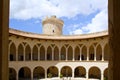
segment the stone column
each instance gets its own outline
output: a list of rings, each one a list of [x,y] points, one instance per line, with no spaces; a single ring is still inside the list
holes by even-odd
[[[66,48],[66,62],[68,59],[68,48]]]
[[[18,80],[18,71],[16,71],[16,80]]]
[[[107,80],[120,80],[120,0],[107,0],[109,1],[108,4],[108,12],[109,20],[108,18],[109,24],[109,44],[110,48],[109,51],[110,49],[109,60],[109,72],[108,70],[109,74],[109,79]]]
[[[45,68],[45,78],[47,78],[47,70]]]
[[[31,61],[33,61],[33,49],[31,49]]]
[[[89,61],[89,47],[87,47],[87,61]]]
[[[38,62],[40,59],[40,48],[38,48]]]
[[[31,71],[31,80],[33,80],[33,71]]]
[[[102,71],[101,74],[101,80],[104,80],[104,75]]]
[[[61,49],[59,47],[59,60],[61,60]]]
[[[74,78],[74,68],[72,71],[72,78]]]
[[[96,61],[96,47],[94,47],[94,61]]]
[[[25,46],[23,49],[23,61],[25,61],[26,56],[25,55],[26,51],[25,53]]]
[[[47,59],[47,49],[45,47],[45,62]]]
[[[18,47],[16,47],[16,61],[18,61]]]
[[[75,61],[75,48],[73,46],[73,59],[71,60]]]
[[[9,0],[0,0],[0,80],[8,80],[8,75],[9,77],[8,72],[9,74],[8,63],[8,36],[9,32],[8,34],[9,30],[9,27],[8,29],[9,23]]]
[[[52,48],[52,60],[54,60],[54,48]]]
[[[89,74],[87,70],[86,72],[86,79],[88,80],[89,76]]]
[[[81,60],[82,54],[81,56],[82,52],[81,47],[80,50],[80,62]]]
[[[104,61],[104,46],[102,46],[102,61]]]

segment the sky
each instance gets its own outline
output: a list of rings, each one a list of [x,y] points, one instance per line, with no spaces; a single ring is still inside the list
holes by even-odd
[[[64,35],[75,35],[92,33],[97,32],[103,31],[108,29],[108,11],[107,9],[108,5],[108,1],[106,0],[10,0],[10,15],[9,22],[10,20],[9,27],[11,28],[23,31],[35,33],[42,34],[42,20],[47,16],[49,17],[53,15],[56,15],[56,17],[64,21],[63,32]]]

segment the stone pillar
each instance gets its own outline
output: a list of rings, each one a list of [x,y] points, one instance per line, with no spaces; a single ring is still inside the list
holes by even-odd
[[[38,62],[40,59],[40,48],[38,48]]]
[[[52,60],[54,60],[54,48],[52,48]]]
[[[47,77],[47,70],[45,70],[45,80]]]
[[[20,80],[18,78],[18,70],[16,73],[16,80]]]
[[[73,46],[73,59],[71,60],[75,61],[75,48]]]
[[[109,76],[108,74],[109,78],[108,80],[120,80],[120,0],[107,0],[109,1],[108,4],[108,12],[109,20],[108,18],[109,24],[109,44],[110,48],[109,63],[109,72],[108,70]]]
[[[81,60],[82,54],[81,56],[82,52],[81,47],[80,50],[80,62]]]
[[[102,71],[101,74],[101,80],[104,80],[104,75]]]
[[[68,48],[66,48],[66,62],[68,59]]]
[[[104,46],[102,46],[102,61],[104,61]]]
[[[74,78],[74,68],[72,71],[72,78]]]
[[[94,61],[96,61],[96,47],[94,47]]]
[[[87,47],[87,61],[89,61],[89,47]]]
[[[86,72],[86,79],[88,80],[89,76],[89,74],[87,70]]]
[[[33,71],[31,71],[31,80],[33,80]]]
[[[16,49],[16,61],[18,61],[18,46]]]
[[[9,0],[0,0],[0,80],[8,80],[8,78],[9,74],[8,76],[9,71],[8,66],[8,37],[9,27],[8,29],[9,23]]]
[[[31,61],[33,61],[33,49],[31,49]]]
[[[45,47],[45,62],[47,59],[47,49]]]
[[[61,60],[61,49],[59,47],[59,60]]]
[[[25,61],[26,56],[25,55],[26,51],[25,53],[25,46],[23,49],[23,61]]]

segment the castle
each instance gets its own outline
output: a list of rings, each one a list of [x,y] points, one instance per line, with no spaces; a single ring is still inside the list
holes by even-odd
[[[47,17],[42,21],[43,29],[43,34],[38,34],[20,31],[19,30],[11,29],[9,31],[9,76],[10,80],[41,80],[45,80],[49,79],[54,80],[60,80],[60,78],[62,78],[70,80],[102,80],[107,79],[108,69],[108,57],[109,53],[108,40],[108,32],[106,31],[94,33],[78,35],[62,35],[62,30],[64,23],[63,21],[59,19],[54,16],[50,16],[52,17]]]

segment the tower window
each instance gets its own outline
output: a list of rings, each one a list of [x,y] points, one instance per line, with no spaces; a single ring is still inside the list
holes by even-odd
[[[54,29],[53,32],[54,34]]]

